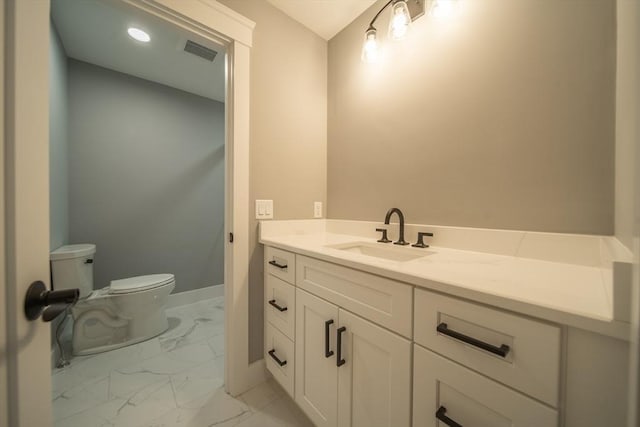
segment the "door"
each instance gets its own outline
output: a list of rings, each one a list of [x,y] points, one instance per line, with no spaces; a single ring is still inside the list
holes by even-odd
[[[51,424],[50,344],[49,324],[39,321],[27,322],[23,310],[25,294],[30,283],[39,279],[49,284],[49,212],[48,117],[49,1],[5,0],[5,7],[5,67],[3,105],[5,114],[4,167],[5,186],[4,190],[6,271],[0,285],[0,293],[5,293],[6,300],[0,312],[4,317],[6,307],[6,348],[1,351],[6,357],[0,357],[0,370],[7,373],[6,425],[17,427],[46,426]]]
[[[343,365],[338,369],[338,410],[340,427],[409,427],[411,418],[411,343],[404,338],[344,310],[339,311],[339,326],[345,329],[341,336]]]
[[[331,427],[337,425],[337,380],[338,376],[336,362],[335,333],[338,320],[338,307],[300,289],[296,289],[296,330],[295,357],[296,361],[295,372],[295,400],[302,409],[317,427]]]

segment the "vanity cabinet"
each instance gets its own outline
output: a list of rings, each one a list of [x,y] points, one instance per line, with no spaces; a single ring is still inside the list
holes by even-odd
[[[415,289],[415,313],[414,318],[415,342],[458,363],[541,401],[553,407],[558,407],[559,391],[561,334],[558,326],[512,314],[444,295],[421,289]]]
[[[317,426],[389,427],[410,425],[411,369],[411,342],[304,290],[296,289],[297,330],[296,335],[296,372],[295,401]]]
[[[504,310],[307,256],[267,246],[265,250],[265,366],[318,427],[426,427],[463,426],[486,427],[581,427],[624,426],[626,422],[626,384],[628,376],[628,343],[614,338]]]
[[[438,420],[447,425],[445,420],[453,420],[449,425],[470,425],[482,427],[558,426],[558,418],[561,342],[560,327],[422,289],[415,289],[414,338],[414,426],[437,426]]]
[[[291,397],[294,397],[295,353],[295,347],[294,343],[295,337],[295,254],[274,248],[267,247],[265,251],[265,290],[264,294],[265,326],[264,344],[265,348],[265,366]]]
[[[492,427],[549,427],[557,425],[557,412],[547,406],[525,396],[424,348],[414,344],[414,414],[413,425],[422,427],[455,426]]]

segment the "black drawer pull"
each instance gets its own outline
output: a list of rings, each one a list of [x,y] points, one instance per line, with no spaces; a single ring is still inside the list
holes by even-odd
[[[334,323],[334,319],[330,319],[325,322],[325,358],[327,358],[331,357],[334,353],[330,348],[330,325]]]
[[[275,299],[271,300],[270,300],[267,302],[281,312],[287,311],[289,309],[286,307],[281,307],[281,306],[277,304]]]
[[[288,267],[289,266],[285,264],[283,265],[278,263],[277,261],[273,260],[268,262],[269,264],[281,269],[287,269]]]
[[[445,323],[440,323],[437,327],[438,332],[474,346],[484,350],[502,357],[506,357],[510,350],[510,346],[503,344],[499,347],[492,345],[474,338],[452,330],[448,329],[447,324]]]
[[[446,413],[446,409],[444,406],[440,406],[435,415],[437,419],[441,421],[450,427],[463,427],[463,426],[445,415]]]
[[[346,326],[345,328],[344,326],[337,329],[337,360],[336,364],[338,368],[339,367],[345,364],[346,360],[342,358],[342,333],[346,331]]]
[[[275,354],[275,349],[273,349],[268,352],[268,353],[276,362],[281,367],[286,365],[287,363],[287,361],[285,360],[281,361]]]

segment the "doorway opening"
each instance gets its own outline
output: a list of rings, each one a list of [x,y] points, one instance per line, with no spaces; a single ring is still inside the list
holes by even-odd
[[[204,405],[214,394],[224,392],[224,312],[226,80],[226,47],[122,3],[99,0],[53,0],[51,4],[50,57],[50,235],[52,288],[80,288],[81,300],[52,323],[53,425],[87,425],[88,420],[144,426],[170,414]]]

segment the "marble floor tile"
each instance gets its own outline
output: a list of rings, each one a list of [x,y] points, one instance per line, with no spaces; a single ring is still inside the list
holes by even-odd
[[[224,355],[224,352],[225,338],[224,334],[220,334],[215,336],[208,338],[207,342],[211,349],[214,353],[216,356],[220,356]]]
[[[210,360],[202,364],[177,374],[171,375],[171,381],[175,395],[175,399],[178,406],[182,406],[201,397],[205,396],[215,390],[224,386],[224,367],[222,368]]]
[[[62,419],[86,411],[86,410],[99,405],[109,400],[109,376],[85,383],[82,383],[53,395],[53,404],[55,408],[54,415],[54,420]]]
[[[208,426],[225,427],[240,426],[244,427],[297,426],[305,427],[312,425],[281,387],[271,380],[257,386],[235,399],[224,392],[224,298],[220,297],[166,310],[170,326],[166,333],[142,343],[99,354],[72,358],[70,366],[52,372],[54,421],[54,427],[204,427]],[[62,337],[70,340],[69,333]]]
[[[128,373],[115,370],[110,373],[109,399],[122,398],[126,399],[128,398],[146,387],[159,383],[167,383],[170,379],[170,374],[159,374],[147,371],[136,371]]]

